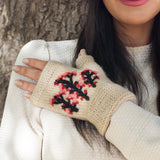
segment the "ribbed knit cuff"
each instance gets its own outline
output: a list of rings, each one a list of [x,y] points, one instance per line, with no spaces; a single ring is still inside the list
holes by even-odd
[[[108,127],[112,116],[119,106],[126,101],[131,101],[136,104],[137,104],[137,99],[135,95],[127,89],[119,85],[112,83],[114,84],[107,84],[100,88],[96,90],[95,96],[93,96],[91,102],[93,103],[88,106],[88,118],[92,124],[96,127],[99,133],[103,136],[104,136]]]

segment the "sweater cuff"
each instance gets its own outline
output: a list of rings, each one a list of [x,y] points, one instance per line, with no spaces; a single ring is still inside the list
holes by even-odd
[[[145,159],[154,160],[158,160],[160,155],[160,143],[159,141],[160,137],[159,132],[160,134],[160,129],[159,124],[160,120],[159,117],[143,109],[139,106],[129,101],[127,101],[119,106],[119,107],[116,111],[111,118],[111,121],[107,131],[105,135],[105,138],[117,147],[126,158],[130,160],[147,160]],[[157,139],[158,137],[158,141],[156,141]]]

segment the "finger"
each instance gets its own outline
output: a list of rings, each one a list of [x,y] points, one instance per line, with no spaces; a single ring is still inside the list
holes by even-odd
[[[81,49],[79,54],[77,55],[79,56],[83,55],[87,55],[86,50],[85,49]]]
[[[39,60],[39,59],[28,58],[24,58],[22,62],[25,64],[26,64],[34,68],[41,70],[43,70],[48,61]]]
[[[12,68],[12,70],[19,74],[20,74],[33,80],[38,81],[41,74],[41,71],[39,70],[30,68],[23,66],[18,65],[14,65]]]
[[[24,95],[27,99],[31,99],[30,98],[32,94],[30,91],[29,93],[25,93]]]
[[[87,55],[85,49],[81,49],[78,57],[76,60],[76,64],[77,68],[84,68],[89,67],[90,62],[91,63],[95,63],[94,59],[91,55]]]
[[[33,83],[21,80],[15,80],[15,84],[18,88],[28,91],[32,93],[36,85],[37,84],[33,84]]]

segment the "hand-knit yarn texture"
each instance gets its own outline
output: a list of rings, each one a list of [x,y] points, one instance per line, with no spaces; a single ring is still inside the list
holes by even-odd
[[[108,77],[107,77],[102,69],[94,60],[91,56],[87,55],[79,56],[76,61],[79,69],[74,68],[66,66],[55,61],[51,61],[47,63],[47,64],[42,72],[38,82],[30,98],[31,103],[39,107],[51,110],[55,112],[60,113],[64,115],[68,115],[70,117],[79,119],[83,120],[87,120],[93,124],[101,135],[104,136],[108,127],[112,115],[119,106],[119,105],[127,101],[131,101],[136,104],[137,100],[135,95],[131,92],[125,88],[110,81]],[[93,75],[87,78],[88,82],[86,86],[86,94],[88,91],[88,100],[79,101],[73,102],[72,99],[67,99],[70,97],[67,97],[68,93],[64,92],[59,95],[59,87],[55,86],[55,82],[63,82],[61,87],[64,89],[70,89],[70,96],[73,92],[76,93],[81,93],[78,91],[77,85],[80,78],[79,74],[83,74],[89,75]],[[54,96],[55,106],[50,105],[50,99]],[[64,110],[66,106],[69,110],[69,114]],[[97,80],[95,84],[90,79]],[[58,103],[63,101],[64,102],[62,106]],[[72,113],[71,110],[75,110],[77,112]],[[99,77],[96,76],[96,72],[98,73]],[[64,87],[64,83],[66,83],[65,88]],[[84,67],[88,64],[87,68]],[[69,103],[72,101],[72,104]],[[69,77],[69,81],[67,80]],[[81,91],[82,93],[82,86]],[[66,98],[63,97],[66,96]]]
[[[111,150],[109,153],[104,147],[100,147],[96,144],[94,144],[94,151],[90,148],[77,131],[70,117],[64,116],[48,110],[46,109],[42,109],[31,104],[29,100],[24,97],[25,91],[15,86],[13,82],[17,79],[20,79],[34,83],[36,82],[28,78],[12,72],[7,95],[0,131],[0,159],[7,160],[54,160],[107,160],[122,160],[126,159],[131,160],[159,160],[160,155],[159,148],[160,144],[158,136],[160,135],[160,126],[159,128],[160,121],[158,115],[156,104],[156,99],[158,91],[158,87],[152,75],[151,67],[147,60],[150,50],[150,45],[145,45],[145,46],[130,48],[132,47],[127,48],[131,55],[132,54],[144,80],[149,90],[149,95],[147,95],[145,89],[143,93],[143,105],[140,107],[129,101],[121,104],[111,118],[110,124],[106,133],[105,138],[111,142]],[[52,41],[48,42],[41,40],[33,40],[25,45],[21,50],[17,58],[15,65],[20,65],[27,66],[22,63],[23,58],[35,58],[47,61],[55,60],[70,66],[74,55],[74,50],[78,40],[60,41]],[[104,144],[104,139],[99,138],[99,144]]]
[[[136,47],[126,47],[126,48],[129,52],[133,59],[134,59],[136,66],[139,70],[144,82],[146,85],[149,92],[149,95],[144,87],[143,89],[142,87],[143,96],[142,94],[143,101],[142,101],[143,103],[141,107],[142,107],[146,110],[155,114],[156,115],[158,115],[156,100],[157,101],[158,88],[157,83],[154,78],[153,75],[153,74],[150,61],[149,62],[149,58],[151,50],[151,44],[147,44],[147,45]]]

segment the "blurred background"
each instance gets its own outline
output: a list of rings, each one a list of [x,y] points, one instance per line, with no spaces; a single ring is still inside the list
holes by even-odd
[[[49,41],[74,39],[78,38],[79,33],[84,23],[87,11],[87,0],[0,0],[0,123],[1,119],[5,102],[5,99],[7,95],[8,86],[10,78],[12,65],[14,65],[17,56],[22,46],[29,41],[35,39],[43,39]]]

